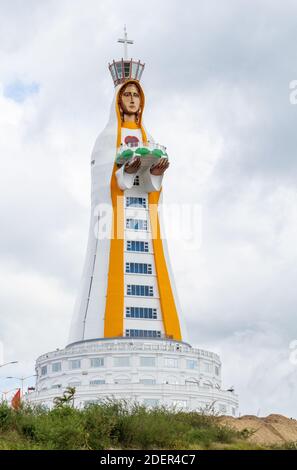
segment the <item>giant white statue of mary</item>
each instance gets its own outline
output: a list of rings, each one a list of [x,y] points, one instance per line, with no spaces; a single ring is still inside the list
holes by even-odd
[[[124,337],[165,338],[181,341],[187,341],[186,333],[169,259],[166,240],[162,238],[162,213],[158,211],[162,198],[162,180],[169,163],[165,148],[155,143],[152,137],[147,134],[143,122],[145,95],[139,82],[145,65],[139,62],[122,59],[109,65],[115,87],[115,92],[108,123],[97,139],[91,157],[91,168],[92,176],[91,193],[92,205],[88,244],[82,281],[74,312],[69,340],[69,344],[79,341],[97,338],[120,338]]]

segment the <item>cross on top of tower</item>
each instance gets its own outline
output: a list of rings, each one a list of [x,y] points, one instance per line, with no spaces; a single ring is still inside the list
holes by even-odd
[[[127,28],[126,30],[126,25],[124,25],[124,38],[118,40],[117,42],[124,44],[124,60],[128,60],[128,44],[134,44],[134,41],[129,39],[128,40]]]
[[[124,58],[114,61],[109,65],[109,69],[115,86],[116,86],[125,82],[132,79],[133,80],[140,81],[145,65],[145,64],[140,62],[140,60],[128,59],[128,44],[134,44],[134,41],[128,38],[126,26],[125,24],[124,29],[124,38],[118,39],[118,43],[124,44]]]

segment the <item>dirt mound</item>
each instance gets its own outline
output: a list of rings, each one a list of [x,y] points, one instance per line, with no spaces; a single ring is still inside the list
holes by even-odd
[[[266,417],[258,417],[251,415],[246,415],[236,418],[225,416],[219,418],[221,423],[229,426],[239,431],[247,430],[251,432],[247,440],[253,443],[267,445],[281,445],[293,442],[297,442],[297,420],[276,414],[272,414]]]

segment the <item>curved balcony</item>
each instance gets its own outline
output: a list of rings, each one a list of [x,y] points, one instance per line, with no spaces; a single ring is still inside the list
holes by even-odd
[[[136,339],[118,338],[112,339],[96,339],[74,343],[66,347],[65,349],[53,351],[42,355],[37,359],[37,365],[45,361],[68,356],[82,356],[92,354],[107,352],[131,352],[135,351],[144,352],[153,352],[157,353],[162,352],[180,354],[192,354],[201,359],[209,359],[220,363],[220,357],[215,353],[203,349],[193,348],[187,343],[179,342],[172,340],[152,339],[146,340],[143,338]]]

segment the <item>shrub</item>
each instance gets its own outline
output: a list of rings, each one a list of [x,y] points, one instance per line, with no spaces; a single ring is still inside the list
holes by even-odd
[[[136,403],[130,404],[125,401],[107,400],[103,403],[90,405],[82,410],[75,409],[69,403],[52,410],[24,405],[17,411],[10,409],[4,402],[0,406],[0,431],[1,435],[0,444],[0,449],[53,449],[58,450],[91,449],[97,450],[114,448],[125,449],[197,449],[222,447],[227,448],[235,448],[246,443],[246,432],[239,433],[228,427],[222,426],[216,416],[205,413],[179,411],[162,407],[150,409]]]
[[[92,404],[87,407],[83,412],[84,424],[86,440],[86,444],[89,449],[100,450],[108,448],[112,445],[112,441],[116,441],[114,437],[117,420],[117,414],[111,406]]]
[[[86,433],[83,424],[82,413],[78,410],[68,407],[64,407],[56,409],[50,411],[44,416],[41,415],[37,421],[35,439],[51,449],[60,450],[67,450],[82,449],[86,448]]]
[[[13,420],[13,412],[11,408],[9,408],[5,401],[0,404],[0,430],[2,431],[8,429],[12,426]]]

